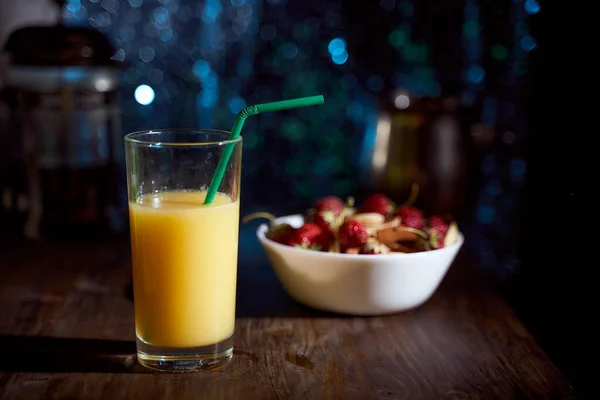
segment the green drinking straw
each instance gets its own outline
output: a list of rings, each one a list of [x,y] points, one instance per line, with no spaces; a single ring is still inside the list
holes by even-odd
[[[324,97],[321,95],[317,96],[307,97],[255,105],[246,107],[239,112],[230,134],[228,140],[236,140],[240,135],[244,123],[247,117],[262,113],[322,104],[324,103]],[[215,196],[223,178],[225,170],[234,148],[234,144],[229,144],[225,149],[223,154],[219,162],[210,184],[204,203],[206,205],[211,204]]]

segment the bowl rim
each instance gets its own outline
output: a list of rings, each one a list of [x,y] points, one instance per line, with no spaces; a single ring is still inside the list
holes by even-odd
[[[464,235],[459,230],[458,238],[456,242],[449,246],[439,249],[413,253],[404,253],[400,254],[396,253],[388,254],[354,254],[323,252],[299,248],[281,244],[266,237],[268,227],[266,223],[262,223],[256,230],[257,237],[260,241],[276,248],[286,249],[288,251],[293,251],[300,252],[305,255],[309,254],[320,255],[324,257],[332,257],[352,259],[371,259],[375,256],[379,258],[394,259],[411,258],[426,257],[433,254],[440,254],[443,252],[452,252],[461,248],[464,243]],[[304,220],[303,214],[292,214],[290,215],[282,216],[275,219],[275,222],[285,222],[289,223],[290,220]]]

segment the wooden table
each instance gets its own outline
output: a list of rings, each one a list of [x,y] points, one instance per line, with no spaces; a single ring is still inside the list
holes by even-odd
[[[14,246],[2,249],[0,255],[0,399],[201,399],[516,399],[576,399],[569,385],[504,301],[477,273],[464,255],[460,255],[439,289],[429,302],[414,311],[392,316],[363,318],[341,316],[315,311],[297,304],[284,293],[251,233],[243,232],[238,290],[238,313],[233,360],[222,370],[196,374],[157,374],[136,364],[128,240],[112,240],[94,243]]]

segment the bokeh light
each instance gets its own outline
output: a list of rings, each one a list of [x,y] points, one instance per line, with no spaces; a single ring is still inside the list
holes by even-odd
[[[329,53],[333,56],[333,55],[341,52],[346,50],[346,41],[342,38],[335,38],[330,41],[328,45],[328,49]]]
[[[481,83],[483,80],[485,76],[485,70],[480,66],[472,66],[467,72],[467,79],[472,83]]]
[[[143,4],[143,0],[128,0],[128,3],[132,6],[130,7],[138,8]]]
[[[281,51],[282,55],[285,59],[290,60],[294,59],[298,54],[298,48],[296,44],[291,42],[287,42],[281,46]]]
[[[506,47],[500,44],[497,44],[492,47],[491,52],[493,58],[500,61],[504,60],[508,57],[509,53]]]
[[[136,101],[140,104],[145,106],[150,104],[154,101],[155,97],[155,93],[153,89],[148,85],[142,84],[135,89],[134,96]]]
[[[405,32],[401,29],[396,29],[392,31],[391,31],[389,35],[388,36],[388,42],[393,46],[397,48],[401,47],[402,46],[406,43],[407,38]]]
[[[347,51],[345,50],[336,50],[332,55],[332,60],[335,64],[340,65],[345,64],[348,59],[349,56]]]
[[[529,35],[525,35],[521,40],[520,44],[523,50],[528,51],[530,51],[536,48],[537,44],[536,40],[531,36]]]
[[[402,110],[408,108],[410,105],[410,100],[407,94],[399,94],[395,99],[394,103],[395,107]]]
[[[527,14],[532,15],[537,14],[541,9],[541,7],[539,3],[535,0],[526,0],[524,4],[524,8]]]
[[[484,224],[489,224],[493,222],[496,216],[496,211],[494,207],[490,206],[480,206],[477,210],[477,217],[478,221]]]

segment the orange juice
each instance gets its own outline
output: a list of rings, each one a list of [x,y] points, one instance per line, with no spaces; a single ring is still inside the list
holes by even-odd
[[[228,196],[218,193],[211,205],[202,205],[207,192],[195,191],[175,191],[143,196],[135,203],[130,203],[130,212],[135,314],[138,339],[155,346],[174,347],[198,347],[214,344],[228,338],[234,332],[239,215],[239,201],[232,202]]]

